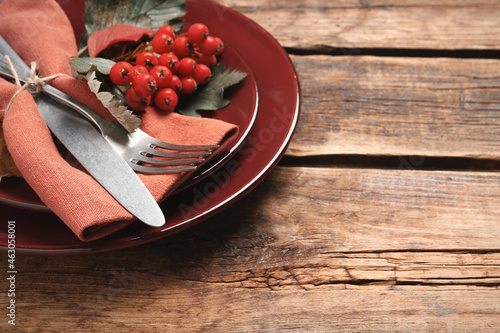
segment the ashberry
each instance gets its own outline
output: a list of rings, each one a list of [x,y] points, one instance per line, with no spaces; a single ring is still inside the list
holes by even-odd
[[[132,80],[132,88],[139,97],[143,97],[150,96],[155,92],[156,88],[156,82],[153,76],[149,74],[141,74],[137,76]]]
[[[129,88],[126,93],[125,95],[125,99],[126,103],[132,110],[137,111],[143,111],[149,104],[151,100],[151,96],[141,97],[136,94],[134,90],[134,89]]]
[[[218,37],[214,37],[216,41],[217,45],[217,47],[214,54],[217,56],[222,54],[224,49],[224,44],[222,40]]]
[[[115,63],[110,70],[109,76],[112,82],[117,85],[122,86],[129,84],[132,80],[133,72],[133,66],[129,63],[124,61],[120,61],[120,62]]]
[[[187,31],[189,40],[193,43],[200,44],[205,41],[209,33],[208,29],[204,24],[200,23],[196,23],[189,27],[188,32]]]
[[[180,77],[186,77],[192,75],[196,67],[196,61],[192,58],[187,57],[189,58],[184,58],[180,60],[179,64],[178,73]]]
[[[193,94],[196,90],[197,88],[197,84],[194,78],[190,77],[184,77],[180,79],[182,84],[181,91],[184,94],[189,95]]]
[[[156,53],[161,54],[165,53],[170,52],[173,50],[174,39],[175,38],[165,33],[161,33],[163,34],[158,34],[154,36],[151,42],[151,45]]]
[[[216,63],[217,65],[217,59],[215,55],[210,55],[200,54],[198,58],[197,57],[197,62],[200,64],[204,64],[210,67],[215,65]]]
[[[200,51],[201,53],[209,56],[210,55],[214,55],[217,50],[219,45],[218,41],[215,37],[211,36],[208,36],[204,42],[200,44]]]
[[[156,65],[157,65],[158,61],[158,60],[155,54],[151,52],[142,52],[137,55],[136,60],[136,65],[140,65],[144,66],[149,70]]]
[[[134,65],[132,69],[132,79],[141,74],[148,73],[148,69],[144,66],[140,65]]]
[[[210,80],[211,76],[211,72],[210,68],[206,65],[202,64],[198,64],[192,74],[192,76],[198,84],[202,85],[208,83]]]
[[[182,83],[179,77],[175,75],[173,75],[169,87],[175,91],[176,93],[180,93],[182,89]]]
[[[174,54],[180,59],[188,57],[191,55],[193,47],[187,36],[180,36],[175,39],[173,49]]]
[[[163,88],[165,89],[160,89],[156,94],[154,98],[154,102],[155,106],[164,111],[170,111],[174,110],[178,102],[178,97],[175,91],[170,88]]]
[[[217,64],[219,55],[224,51],[224,43],[220,38],[210,35],[207,26],[201,23],[195,23],[188,28],[187,33],[178,36],[171,25],[166,25],[159,28],[149,44],[145,43],[143,50],[129,62],[123,61],[117,63],[111,68],[109,76],[113,83],[120,86],[126,86],[131,85],[125,94],[125,102],[133,111],[144,111],[148,105],[156,105],[159,110],[174,110],[183,95],[191,95],[202,85],[206,84],[212,79],[212,72],[211,67]]]
[[[156,34],[162,34],[164,33],[172,37],[173,38],[175,38],[175,30],[173,26],[169,25],[164,25],[157,30]]]
[[[171,53],[163,53],[158,59],[158,64],[161,65],[165,66],[170,69],[170,70],[173,74],[177,73],[179,66],[179,60],[177,56],[175,54]]]
[[[170,70],[165,66],[159,65],[157,65],[150,70],[149,74],[155,79],[157,88],[160,89],[169,87],[170,83],[172,79],[172,74]]]

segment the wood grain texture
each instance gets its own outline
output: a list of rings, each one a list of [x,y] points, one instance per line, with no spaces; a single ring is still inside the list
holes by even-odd
[[[494,332],[500,329],[500,259],[499,236],[500,178],[497,174],[482,173],[279,167],[254,191],[224,212],[198,226],[163,240],[120,251],[91,255],[63,257],[18,257],[18,321],[22,332],[54,332],[62,329],[89,332],[107,331],[110,327],[121,332],[277,332],[328,332],[332,331],[381,332],[435,331],[446,332]],[[1,261],[0,269],[6,270],[6,261]]]
[[[319,0],[312,1],[304,0],[253,1],[229,0],[219,0],[218,2],[242,13],[259,24],[273,35],[284,47],[312,50],[327,50],[331,48],[346,48],[346,52],[359,48],[368,48],[456,50],[465,49],[487,50],[492,49],[497,51],[500,47],[500,27],[498,23],[500,8],[498,1],[447,1],[443,2],[427,1],[390,1],[351,0],[341,1]]]
[[[433,58],[400,58],[364,56],[356,57],[310,55],[291,57],[298,72],[302,91],[302,114],[296,134],[287,154],[298,156],[338,154],[390,155],[409,155],[486,158],[500,159],[500,60]]]
[[[498,58],[500,47],[500,3],[496,0],[397,1],[393,0],[217,0],[237,10],[267,29],[290,52],[300,80],[302,91],[302,115],[296,132],[282,163],[251,193],[224,211],[201,224],[170,237],[144,245],[114,252],[64,257],[18,256],[16,282],[17,332],[395,332],[500,332],[500,73],[500,59],[464,59],[459,57],[486,54]],[[0,270],[7,272],[7,256],[0,256]],[[14,331],[6,323],[4,311],[0,332]],[[7,292],[1,292],[0,305],[8,303]],[[7,290],[7,279],[1,278],[0,289]]]

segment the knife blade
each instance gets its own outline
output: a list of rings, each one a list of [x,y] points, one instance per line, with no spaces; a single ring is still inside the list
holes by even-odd
[[[164,225],[165,218],[163,213],[151,194],[144,184],[121,156],[117,154],[114,150],[96,129],[85,118],[68,107],[44,94],[38,94],[35,99],[40,113],[51,131],[82,165],[121,205],[140,220],[148,225],[156,227]]]
[[[40,113],[51,131],[93,177],[97,181],[127,210],[133,215],[146,224],[155,227],[164,225],[165,217],[160,207],[142,181],[126,162],[101,135],[99,131],[82,116],[67,106],[44,94],[39,94],[35,98]],[[24,78],[29,76],[29,69],[22,59],[10,47],[0,35],[0,54],[9,56],[20,77]]]

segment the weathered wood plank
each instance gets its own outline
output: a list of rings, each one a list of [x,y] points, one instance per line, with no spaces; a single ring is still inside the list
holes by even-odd
[[[491,172],[414,171],[410,160],[399,170],[347,168],[278,167],[267,180],[245,198],[205,223],[163,240],[125,250],[82,256],[58,257],[17,257],[16,298],[18,332],[109,332],[410,332],[500,332],[500,174]],[[296,156],[347,154],[372,155],[411,155],[499,159],[500,63],[496,60],[428,59],[353,57],[292,56],[301,78],[304,105],[301,122],[287,155]],[[303,49],[345,48],[351,54],[360,48],[499,49],[499,1],[419,1],[289,0],[263,1],[221,0],[259,22],[287,47]],[[7,272],[7,257],[0,256],[0,270]],[[0,304],[8,304],[7,293],[0,293]],[[5,320],[0,325],[1,332],[10,329]],[[6,278],[0,286],[8,290]]]
[[[393,1],[389,0],[373,1],[348,0],[342,1],[318,0],[314,1],[304,0],[251,1],[235,0],[219,0],[218,2],[242,13],[259,24],[268,31],[285,47],[302,49],[349,48],[350,52],[356,48],[453,49],[491,49],[498,50],[500,46],[500,4],[496,1],[447,1],[443,2],[421,1]]]
[[[58,332],[62,329],[81,332],[106,332],[111,328],[120,332],[331,332],[495,332],[500,330],[499,291],[477,287],[443,291],[439,288],[410,286],[380,288],[353,286],[325,286],[312,290],[296,290],[242,289],[220,284],[187,281],[179,282],[167,276],[156,277],[145,273],[130,272],[127,276],[127,283],[124,287],[119,285],[109,286],[113,278],[97,283],[87,270],[83,273],[91,283],[90,287],[83,287],[81,283],[74,285],[70,277],[65,280],[58,279],[47,285],[41,283],[38,288],[49,288],[42,292],[26,291],[26,302],[19,301],[19,314],[26,313],[29,317],[19,316],[18,325],[19,331],[36,332]],[[113,272],[107,271],[108,276],[112,276]],[[57,282],[61,287],[53,288]]]
[[[224,219],[237,221],[244,217],[262,238],[262,242],[284,242],[286,250],[294,245],[303,252],[306,247],[323,247],[341,252],[406,250],[411,251],[446,250],[496,251],[500,249],[500,173],[360,169],[300,168],[279,168],[259,189],[251,204],[246,207],[242,205],[234,216],[222,215]]]
[[[18,257],[16,263],[19,270],[17,298],[19,331],[59,331],[63,328],[70,330],[105,331],[110,327],[126,332],[180,331],[185,332],[213,331],[258,332],[293,331],[300,332],[363,331],[392,332],[405,331],[494,332],[500,330],[500,243],[500,175],[494,173],[393,170],[308,168],[278,167],[257,189],[225,211],[202,224],[166,239],[130,249],[93,255],[62,257]],[[5,273],[7,261],[4,255],[0,267]],[[6,293],[0,295],[3,305]]]
[[[297,156],[337,154],[387,155],[410,155],[487,158],[500,159],[500,66],[500,60],[433,58],[405,58],[373,57],[293,56],[292,60],[298,71],[302,90],[302,113],[298,128],[287,154]]]

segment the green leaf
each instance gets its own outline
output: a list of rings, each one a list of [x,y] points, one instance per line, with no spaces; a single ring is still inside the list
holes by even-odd
[[[87,73],[92,70],[96,70],[102,74],[109,75],[110,69],[116,63],[109,59],[104,58],[88,57],[72,57],[70,61],[70,65],[79,73]]]
[[[184,115],[196,117],[202,117],[197,111],[206,110],[216,110],[226,107],[231,102],[223,97],[225,89],[238,83],[246,77],[247,73],[241,71],[230,67],[226,67],[219,63],[212,69],[212,77],[208,84],[197,91],[194,95],[188,96],[181,100],[176,108],[178,112]]]
[[[204,89],[220,89],[220,88],[224,89],[236,84],[237,84],[247,76],[247,73],[241,71],[230,67],[225,67],[223,64],[219,63],[212,69],[212,77],[209,82]]]
[[[90,90],[93,92],[103,105],[119,123],[131,133],[140,127],[142,120],[126,107],[122,104],[121,100],[111,93],[107,91],[103,91],[100,89],[103,82],[99,80],[95,71],[92,70],[84,75],[80,75],[79,78],[87,81]]]
[[[84,16],[86,32],[82,38],[83,46],[86,44],[86,38],[95,31],[101,30],[116,24],[126,23],[147,29],[156,30],[163,25],[170,24],[179,30],[182,26],[183,22],[180,18],[186,14],[185,7],[186,9],[185,0],[88,0],[85,4]]]

